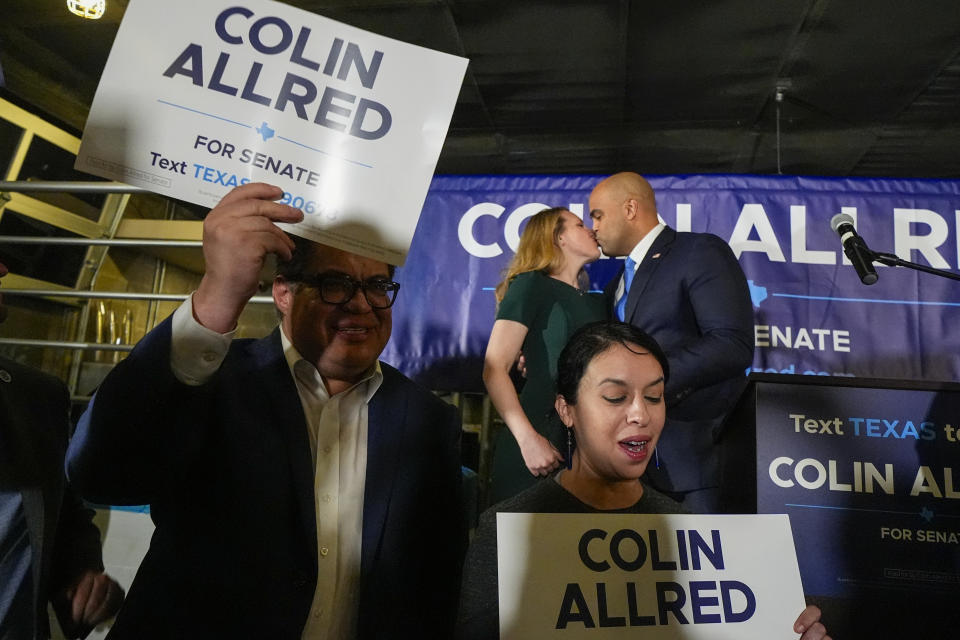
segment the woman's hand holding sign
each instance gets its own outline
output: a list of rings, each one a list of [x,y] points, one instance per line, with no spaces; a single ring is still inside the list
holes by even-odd
[[[268,254],[275,253],[282,260],[289,260],[294,244],[274,222],[296,223],[303,219],[303,211],[274,201],[284,196],[281,188],[262,183],[251,183],[233,189],[210,212],[203,223],[203,251],[206,265],[204,276],[193,298],[193,309],[196,320],[209,329],[222,333],[234,330],[239,316],[247,302],[257,291],[260,273]]]
[[[825,627],[820,621],[821,615],[821,610],[817,607],[813,605],[809,605],[803,611],[794,624],[794,632],[802,634],[800,640],[830,640]]]

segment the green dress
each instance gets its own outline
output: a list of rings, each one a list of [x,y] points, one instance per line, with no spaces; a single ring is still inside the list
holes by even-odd
[[[553,443],[566,458],[566,434],[554,410],[556,391],[555,383],[558,357],[569,338],[578,328],[590,322],[608,319],[607,304],[602,294],[586,293],[538,271],[521,273],[512,281],[498,309],[497,318],[519,322],[529,328],[522,349],[526,362],[527,377],[519,398],[522,408],[535,429]],[[518,445],[510,430],[504,427],[497,434],[491,474],[489,502],[493,504],[510,497],[533,485],[538,480],[527,469]]]

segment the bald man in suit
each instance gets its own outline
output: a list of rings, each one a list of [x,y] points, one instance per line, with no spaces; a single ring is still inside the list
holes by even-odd
[[[745,369],[753,363],[753,312],[747,281],[732,250],[721,238],[709,233],[678,232],[660,223],[652,187],[640,174],[626,172],[615,174],[600,182],[590,194],[590,213],[598,241],[607,256],[626,256],[625,269],[605,289],[617,319],[629,322],[653,336],[667,353],[671,376],[665,390],[668,418],[657,448],[657,463],[648,467],[647,478],[653,486],[680,501],[691,511],[708,514],[723,509],[719,502],[720,462],[716,445],[724,420],[746,385]]]

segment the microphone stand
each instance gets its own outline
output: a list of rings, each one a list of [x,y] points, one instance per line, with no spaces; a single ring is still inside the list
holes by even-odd
[[[935,268],[904,260],[891,253],[875,252],[866,247],[864,242],[864,246],[872,263],[877,262],[889,266],[898,266],[910,268],[919,271],[955,280],[960,280],[960,274],[956,274],[948,271]]]

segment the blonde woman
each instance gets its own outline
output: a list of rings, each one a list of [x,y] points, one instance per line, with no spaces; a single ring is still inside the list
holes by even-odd
[[[578,217],[565,208],[551,208],[537,213],[527,223],[516,253],[496,291],[498,309],[485,356],[483,379],[492,401],[508,428],[497,435],[491,474],[490,501],[494,503],[515,495],[558,468],[569,453],[566,434],[554,411],[556,364],[560,352],[572,333],[585,324],[608,317],[607,305],[602,295],[589,293],[584,266],[600,257],[600,250],[593,233]],[[509,373],[522,351],[526,362],[526,379],[519,397]]]

